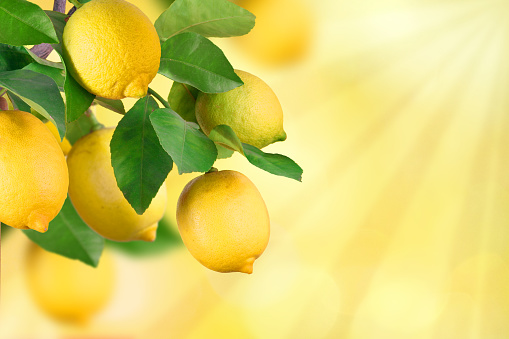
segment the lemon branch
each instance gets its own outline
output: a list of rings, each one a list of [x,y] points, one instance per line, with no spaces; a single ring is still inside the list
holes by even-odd
[[[172,109],[171,108],[168,102],[164,99],[159,94],[149,87],[147,92],[156,98],[162,103],[164,107],[168,108]]]
[[[48,57],[51,52],[52,52],[53,48],[50,44],[46,43],[42,43],[44,44],[35,45],[35,46],[31,48],[31,51],[39,57],[44,59]],[[63,13],[65,13],[66,0],[54,0],[53,9],[53,11]]]

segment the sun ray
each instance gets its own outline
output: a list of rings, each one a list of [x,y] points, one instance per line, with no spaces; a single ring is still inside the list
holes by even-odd
[[[431,82],[437,75],[430,71],[419,78],[412,81],[416,84],[407,89],[388,107],[372,122],[368,123],[363,126],[363,131],[358,135],[345,147],[343,152],[335,152],[335,157],[327,162],[327,166],[324,166],[323,172],[319,177],[327,177],[327,181],[322,180],[316,185],[307,185],[308,191],[306,195],[311,196],[319,196],[324,189],[329,188],[342,179],[342,174],[349,170],[368,149],[373,146],[383,133],[386,133],[388,128],[404,114],[409,104],[418,99],[422,100],[420,97],[424,91],[429,91],[429,86],[433,86]],[[443,69],[454,63],[454,58],[458,56],[460,48],[468,48],[475,40],[474,36],[484,41],[483,30],[479,30],[478,24],[476,22],[470,30],[466,31],[461,40],[450,46],[446,54],[442,54],[443,57],[428,65],[429,69]],[[284,208],[290,210],[294,210],[297,204],[305,204],[306,202],[296,197],[293,199],[289,199]],[[297,216],[292,213],[287,213],[292,224],[297,222],[294,218],[302,218],[302,215]],[[306,210],[303,205],[299,210]]]

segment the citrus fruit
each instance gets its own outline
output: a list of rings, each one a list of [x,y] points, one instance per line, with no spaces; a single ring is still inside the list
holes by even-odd
[[[155,240],[158,221],[163,217],[166,205],[166,186],[162,185],[149,207],[142,215],[138,215],[125,198],[118,187],[111,164],[110,143],[114,131],[113,127],[93,132],[79,139],[73,146],[67,158],[69,170],[69,196],[76,210],[86,224],[102,236],[117,241],[125,241],[138,240],[151,241]]]
[[[236,43],[239,49],[254,60],[268,66],[279,66],[293,62],[302,59],[310,49],[311,45],[314,28],[314,21],[311,15],[310,8],[301,0],[243,0],[236,3],[253,13],[256,17],[256,24],[252,31],[245,35],[236,38],[232,41]]]
[[[150,83],[158,71],[161,54],[161,49],[158,35],[150,20],[135,6],[123,0],[93,0],[85,4],[72,15],[66,24],[63,35],[63,44],[64,54],[68,62],[69,70],[75,79],[89,92],[104,98],[119,99],[130,97],[140,98],[146,95]]]
[[[208,135],[215,126],[223,124],[230,126],[242,142],[252,145],[260,149],[272,143],[286,140],[286,134],[283,128],[283,114],[281,105],[277,97],[270,87],[261,79],[247,72],[234,70],[245,84],[227,92],[214,94],[199,93],[196,102],[195,110],[197,121],[204,132]]]
[[[47,314],[59,320],[82,323],[87,322],[91,316],[105,307],[113,292],[115,272],[113,259],[107,250],[103,252],[98,266],[94,268],[79,261],[70,259],[47,251],[32,243],[28,253],[26,263],[27,283],[30,294],[38,306]]]
[[[55,125],[50,121],[49,121],[45,123],[45,124],[54,136],[57,141],[59,144],[65,156],[66,155],[67,155],[72,147],[69,141],[65,137],[61,142],[60,137],[58,131]]]
[[[38,119],[31,114],[23,111],[13,110],[15,111],[0,111],[0,217],[0,221],[15,228],[24,229],[33,229],[40,232],[46,232],[49,223],[58,213],[62,207],[66,198],[69,180],[65,158],[61,149],[50,130]]]
[[[262,254],[268,244],[270,229],[270,222],[268,213],[264,200],[255,185],[244,175],[236,171],[227,170],[206,173],[192,180],[186,185],[179,198],[177,206],[177,220],[179,231],[184,243],[192,255],[202,264],[212,270],[219,272],[235,272],[252,273],[254,261]]]

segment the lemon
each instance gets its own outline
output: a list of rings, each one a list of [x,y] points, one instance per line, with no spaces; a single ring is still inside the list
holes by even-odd
[[[59,145],[50,131],[41,121],[29,113],[16,110],[14,111],[0,111],[0,221],[10,226],[21,229],[33,229],[40,232],[45,232],[50,221],[58,214],[66,199],[69,180],[65,158]]]
[[[179,231],[184,243],[192,255],[203,265],[212,270],[219,272],[235,272],[252,273],[254,261],[262,254],[268,244],[270,229],[270,222],[268,213],[264,200],[255,185],[244,175],[236,171],[227,170],[206,173],[192,180],[186,185],[180,196],[177,206],[177,220]]]
[[[197,121],[204,132],[208,135],[215,126],[223,124],[230,126],[235,132],[241,141],[261,149],[266,146],[277,141],[283,141],[287,138],[283,126],[283,113],[281,105],[276,95],[268,85],[261,79],[247,72],[236,70],[236,73],[245,84],[227,92],[214,94],[200,93],[197,98],[195,109]]]
[[[88,226],[104,237],[117,241],[125,241],[138,240],[151,241],[155,240],[158,222],[164,215],[167,200],[166,195],[166,188],[163,184],[149,207],[142,215],[138,215],[125,198],[118,187],[111,164],[110,143],[114,129],[100,129],[83,137],[74,144],[67,158],[69,170],[69,196],[77,212]]]
[[[49,121],[45,123],[45,124],[54,136],[57,141],[59,144],[65,156],[66,155],[67,155],[72,147],[69,141],[65,137],[61,142],[60,137],[58,131],[55,125],[50,121]]]
[[[30,294],[38,306],[47,314],[59,320],[82,323],[86,323],[90,317],[105,307],[113,293],[115,275],[113,258],[107,251],[103,252],[97,268],[91,267],[79,261],[70,259],[44,250],[34,244],[30,247],[26,262],[27,283]]]
[[[238,2],[238,4],[253,13],[256,17],[256,24],[252,31],[246,35],[234,39],[233,41],[239,48],[243,52],[254,60],[268,66],[279,66],[300,60],[309,52],[311,45],[315,23],[311,15],[310,8],[301,0],[244,0]]]
[[[69,62],[69,69],[74,78],[89,92],[102,97],[112,99],[121,99],[127,97],[141,98],[147,94],[148,86],[157,73],[159,66],[161,54],[161,49],[158,35],[150,20],[135,6],[123,0],[93,0],[85,4],[72,15],[64,28],[63,39],[64,54]]]

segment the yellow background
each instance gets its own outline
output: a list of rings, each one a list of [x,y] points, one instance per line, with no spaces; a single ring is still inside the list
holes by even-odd
[[[234,39],[213,41],[221,46],[235,68],[246,70],[264,79],[276,91],[284,110],[287,141],[266,147],[266,151],[288,155],[304,168],[303,183],[265,173],[238,156],[218,162],[219,169],[235,169],[247,175],[258,187],[267,204],[271,218],[271,240],[265,253],[255,263],[253,275],[215,273],[201,266],[183,246],[150,258],[135,259],[113,252],[116,273],[115,292],[107,306],[86,325],[58,324],[38,309],[27,291],[24,265],[28,240],[18,230],[2,240],[2,277],[0,315],[0,338],[225,338],[472,339],[500,339],[509,337],[509,70],[509,4],[504,0],[319,0],[297,0],[279,8],[278,16],[286,19],[299,16],[299,5],[310,19],[298,19],[309,28],[311,42],[300,59],[274,65],[256,60],[256,53],[249,53]],[[172,173],[168,181],[171,212],[183,184]],[[155,2],[135,1],[154,22],[161,10]],[[166,97],[172,82],[159,75],[151,86]],[[104,114],[101,118],[110,125],[120,118]]]

